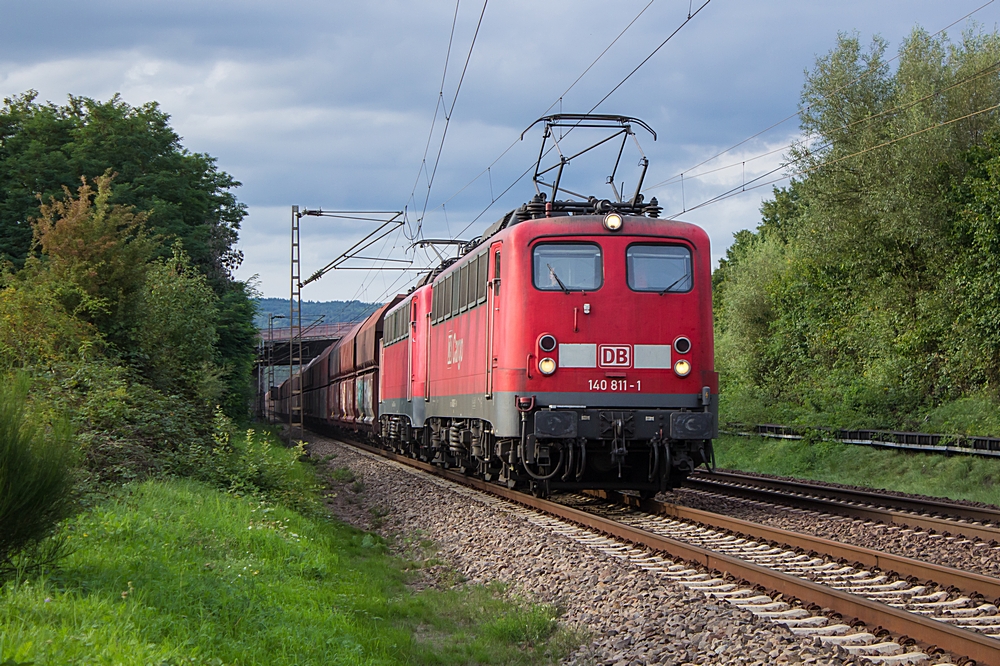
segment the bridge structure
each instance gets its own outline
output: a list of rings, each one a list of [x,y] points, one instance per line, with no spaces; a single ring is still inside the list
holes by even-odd
[[[258,396],[257,403],[258,414],[264,414],[263,399],[269,388],[279,385],[291,374],[298,373],[300,369],[319,355],[328,347],[343,338],[359,322],[339,322],[330,324],[315,323],[301,327],[301,358],[299,349],[300,337],[292,327],[272,327],[259,329],[255,376]],[[291,357],[294,351],[294,363]]]

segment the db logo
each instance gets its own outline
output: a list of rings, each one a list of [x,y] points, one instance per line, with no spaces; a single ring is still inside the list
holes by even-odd
[[[599,348],[599,367],[631,367],[631,352],[632,350],[630,345],[601,345]]]

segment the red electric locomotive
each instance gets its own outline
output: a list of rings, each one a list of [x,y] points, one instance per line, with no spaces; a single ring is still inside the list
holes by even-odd
[[[709,238],[702,228],[661,218],[655,198],[645,205],[638,188],[630,201],[548,201],[544,193],[499,220],[476,241],[465,246],[458,259],[427,276],[411,293],[376,313],[333,349],[355,347],[363,331],[382,329],[381,358],[369,373],[378,385],[377,413],[340,417],[334,399],[305,398],[305,412],[312,422],[356,428],[373,424],[372,435],[398,451],[542,494],[557,489],[628,489],[650,494],[677,486],[697,465],[712,463],[712,439],[716,436],[718,379],[714,367]],[[636,119],[614,116],[560,116],[545,117],[547,139],[561,123],[617,123],[627,138]],[[305,372],[304,395],[324,390],[313,366],[330,362],[319,358]],[[558,194],[563,159],[551,191]],[[337,374],[330,370],[328,384],[335,387]],[[356,388],[355,402],[370,395]],[[356,361],[350,371],[360,377],[361,367]],[[545,172],[537,169],[536,184]],[[349,388],[340,399],[350,399]]]

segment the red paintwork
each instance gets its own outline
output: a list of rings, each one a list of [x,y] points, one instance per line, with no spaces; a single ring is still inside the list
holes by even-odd
[[[408,399],[414,396],[424,397],[426,393],[427,361],[428,347],[426,343],[430,325],[428,317],[431,306],[432,289],[429,284],[415,290],[397,306],[408,311],[409,335],[408,339],[382,348],[381,375],[379,387],[379,401],[393,398]]]
[[[508,228],[490,239],[490,282],[495,278],[492,254],[498,248],[501,253],[501,282],[498,298],[491,289],[486,307],[477,307],[430,328],[430,394],[436,396],[487,394],[487,349],[490,339],[490,305],[493,311],[494,371],[492,391],[528,394],[547,392],[591,392],[588,381],[625,373],[627,380],[641,379],[641,393],[694,394],[707,385],[717,394],[718,382],[714,367],[709,237],[701,228],[686,223],[629,216],[620,232],[612,233],[604,230],[601,216],[580,216],[528,221]],[[558,362],[558,351],[542,354],[536,343],[543,333],[553,334],[560,343],[637,344],[671,344],[681,334],[692,340],[692,350],[686,354],[673,354],[692,362],[692,372],[684,379],[664,370],[629,369],[622,373],[606,368],[560,368],[552,377],[541,376],[536,367],[540,356],[550,356]],[[532,285],[531,252],[535,243],[562,239],[601,244],[605,277],[602,287],[589,293],[536,290]],[[686,293],[633,292],[626,284],[625,252],[630,243],[659,241],[682,244],[691,249],[694,268],[694,288]],[[406,343],[387,347],[383,370],[383,399],[406,397]],[[430,287],[424,287],[418,292],[424,315],[430,306]],[[435,285],[464,265],[461,260],[437,277]],[[419,328],[411,346],[421,349],[424,328]],[[584,314],[584,304],[590,304],[590,314]]]
[[[504,330],[496,347],[497,368],[493,391],[511,391],[523,394],[558,391],[589,392],[588,380],[618,374],[615,370],[562,368],[550,377],[541,376],[535,367],[539,358],[538,339],[543,333],[553,334],[560,343],[637,344],[670,344],[681,334],[692,341],[691,353],[674,356],[686,358],[692,363],[693,371],[682,379],[670,371],[642,369],[624,371],[628,378],[642,379],[642,393],[697,393],[705,384],[717,393],[717,376],[714,370],[714,345],[711,303],[710,243],[707,234],[699,227],[685,223],[639,217],[627,217],[621,231],[613,233],[605,231],[600,217],[590,216],[568,219],[564,217],[518,225],[490,240],[503,242],[502,282],[496,330]],[[566,236],[575,241],[592,241],[602,245],[604,272],[603,287],[593,292],[538,291],[531,283],[531,251],[536,242],[553,240]],[[659,240],[679,243],[691,248],[694,271],[694,288],[688,293],[633,292],[626,284],[625,251],[629,244]],[[583,314],[584,303],[590,305],[591,314]],[[558,360],[558,350],[544,355]],[[574,331],[574,307],[577,327]]]
[[[641,392],[630,388],[615,393],[694,395],[707,385],[713,395],[718,393],[718,377],[714,370],[714,349],[711,298],[711,260],[709,238],[701,228],[687,223],[641,217],[626,217],[620,232],[605,231],[602,216],[561,216],[522,222],[502,230],[436,277],[433,285],[425,285],[383,307],[324,355],[323,372],[309,375],[318,360],[307,369],[307,391],[318,393],[315,400],[307,400],[307,417],[355,429],[377,423],[377,415],[357,404],[358,383],[380,371],[381,385],[372,391],[372,402],[415,397],[486,396],[497,393],[526,395],[560,393],[595,394],[591,381],[625,377],[628,386],[641,380]],[[672,356],[689,360],[693,371],[683,378],[666,369],[562,368],[547,378],[537,371],[539,337],[549,332],[561,343],[671,345],[680,334],[692,342],[691,352]],[[532,284],[531,255],[535,243],[559,240],[598,243],[602,248],[604,279],[601,287],[588,293],[537,290]],[[626,247],[636,242],[686,245],[692,252],[695,286],[687,293],[634,292],[626,283]],[[433,288],[488,248],[489,265],[487,301],[436,325],[429,325]],[[382,319],[399,302],[410,311],[409,339],[381,348]],[[494,252],[501,252],[500,281],[497,295]],[[286,405],[288,390],[283,384],[277,410]],[[374,363],[373,349],[381,349],[380,364]],[[544,354],[559,362],[558,350]],[[325,396],[317,390],[329,385]]]

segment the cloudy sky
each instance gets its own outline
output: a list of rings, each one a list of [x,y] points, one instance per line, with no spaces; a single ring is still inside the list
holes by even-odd
[[[409,246],[420,221],[423,238],[473,237],[535,192],[529,177],[515,182],[537,157],[541,136],[537,128],[518,138],[537,117],[550,112],[588,112],[704,4],[704,0],[488,0],[459,0],[441,0],[308,1],[280,3],[251,0],[90,0],[0,0],[0,97],[35,89],[43,100],[63,103],[69,93],[105,100],[117,92],[132,105],[158,100],[190,151],[207,152],[242,183],[237,196],[250,207],[240,238],[246,259],[238,274],[243,280],[255,276],[264,296],[288,297],[290,205],[331,210],[405,210],[407,224],[365,253],[427,264],[432,254]],[[916,25],[934,33],[956,22],[947,33],[956,39],[972,19],[986,30],[996,29],[1000,6],[983,0],[840,0],[833,2],[712,0],[596,110],[642,118],[657,132],[657,140],[639,129],[637,137],[650,161],[645,193],[659,198],[666,214],[704,226],[710,234],[716,259],[724,253],[736,230],[755,227],[768,186],[701,207],[697,205],[780,165],[782,149],[798,136],[797,121],[790,120],[704,165],[703,161],[796,113],[804,71],[835,44],[838,32],[857,32],[865,43],[877,33],[889,41],[891,53]],[[381,300],[406,286],[412,272],[336,271],[305,288],[303,298]],[[369,222],[304,217],[302,223],[303,271],[306,275],[326,264],[375,227]],[[564,181],[573,189],[613,198],[604,182],[614,158],[606,153],[573,162]],[[639,153],[627,150],[617,180],[634,189]],[[598,135],[580,132],[566,139],[568,146]],[[447,135],[437,159],[448,111]],[[364,267],[373,262],[357,260],[346,265]]]

